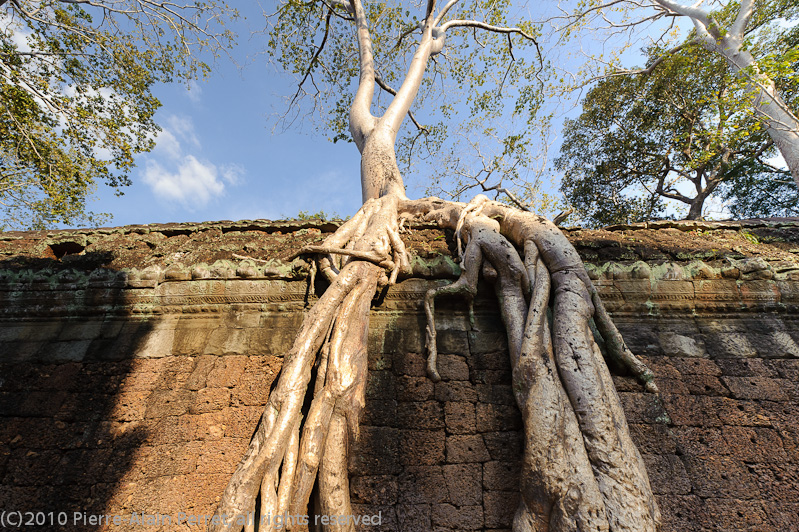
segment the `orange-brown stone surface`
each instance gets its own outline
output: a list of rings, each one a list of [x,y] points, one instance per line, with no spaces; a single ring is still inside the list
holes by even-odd
[[[0,234],[0,508],[5,518],[46,519],[41,530],[202,530],[189,516],[210,516],[251,435],[305,309],[315,298],[302,260],[286,261],[301,245],[321,239],[335,223],[258,221],[135,227],[100,230]],[[661,395],[645,394],[631,377],[614,376],[635,440],[644,458],[669,531],[799,531],[799,227],[790,220],[733,225],[663,223],[659,228],[621,227],[601,231],[569,230],[567,234],[589,264],[589,270],[630,347],[654,369]],[[521,421],[513,399],[503,330],[491,292],[485,287],[477,299],[474,326],[460,300],[441,300],[438,321],[441,383],[433,383],[425,377],[423,291],[457,273],[455,264],[439,257],[453,246],[449,235],[424,227],[405,237],[418,259],[414,269],[426,279],[407,279],[376,300],[370,319],[369,379],[361,432],[350,462],[351,494],[357,514],[382,516],[382,525],[360,527],[361,531],[508,531],[516,504]]]

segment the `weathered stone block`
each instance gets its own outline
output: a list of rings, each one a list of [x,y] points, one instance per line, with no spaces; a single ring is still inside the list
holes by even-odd
[[[353,503],[366,503],[375,505],[392,505],[397,503],[398,499],[398,483],[396,478],[392,476],[382,475],[375,476],[364,476],[354,477],[350,479],[350,491]]]
[[[513,518],[517,509],[520,496],[518,491],[505,492],[499,491],[490,491],[484,493],[484,523],[487,528],[510,528],[512,524]]]
[[[182,405],[178,396],[170,391],[164,391],[164,396],[160,397],[152,392],[124,392],[117,395],[114,407],[110,414],[110,419],[120,421],[137,421],[147,417],[163,417],[167,415],[178,415],[186,412],[187,406]],[[166,414],[170,410],[176,412],[175,414]]]
[[[443,430],[405,430],[401,435],[401,442],[399,450],[399,457],[400,463],[407,465],[435,465],[443,463],[444,459],[444,443],[445,434]]]
[[[397,407],[398,403],[394,400],[390,400],[368,399],[364,410],[362,414],[361,424],[373,426],[394,426],[397,421],[398,410]]]
[[[490,461],[483,464],[483,485],[486,490],[495,491],[513,491],[520,489],[520,479],[521,465],[520,461],[504,462],[506,461]]]
[[[390,371],[369,371],[367,375],[366,394],[367,398],[375,399],[390,400],[396,397],[395,377]]]
[[[209,335],[202,352],[202,354],[223,356],[228,355],[244,355],[252,353],[265,353],[270,354],[274,352],[270,349],[253,349],[250,344],[255,330],[247,329],[227,329],[221,327],[212,331]]]
[[[443,429],[445,425],[444,416],[444,410],[440,402],[434,401],[427,401],[423,402],[403,402],[398,404],[397,409],[397,426],[400,428],[413,429],[425,429],[430,430],[439,429]]]
[[[507,357],[507,337],[503,329],[493,331],[468,331],[469,350],[475,361],[475,367],[482,369],[496,369],[496,364],[490,361],[496,362],[497,357],[504,353]],[[487,361],[483,364],[478,364],[477,361]],[[480,355],[491,355],[486,357]]]
[[[83,360],[86,356],[92,340],[78,340],[74,341],[62,341],[49,343],[46,347],[42,346],[37,353],[37,358],[42,358],[49,361],[71,361],[78,362]]]
[[[483,528],[483,506],[463,506],[457,508],[450,504],[444,503],[442,504],[433,504],[432,509],[432,524],[449,529],[462,530],[475,530]]]
[[[477,505],[482,503],[482,470],[480,464],[448,464],[443,466],[443,472],[446,484],[448,495],[447,501],[457,506]]]
[[[681,357],[692,357],[697,358],[706,357],[707,355],[704,343],[701,339],[697,339],[667,331],[660,333],[659,339],[662,351],[666,356]]]
[[[475,353],[469,354],[468,362],[470,366],[476,369],[497,369],[501,370],[507,368],[509,364],[509,353],[505,350],[498,350],[493,352],[473,354]]]
[[[432,529],[431,516],[431,504],[398,504],[396,508],[398,532],[427,532]]]
[[[683,460],[686,470],[691,479],[693,493],[701,497],[720,497],[750,499],[759,498],[761,494],[757,476],[740,461],[730,458],[714,456],[696,457],[685,456]]]
[[[713,360],[693,358],[683,358],[675,357],[670,359],[670,363],[678,370],[680,374],[684,376],[695,375],[703,375],[720,376],[722,372],[717,362]]]
[[[480,435],[455,435],[446,437],[447,463],[485,462],[491,459],[483,440]]]
[[[87,340],[91,340],[100,336],[103,326],[103,319],[91,319],[86,321],[70,320],[64,322],[64,325],[59,334],[57,340],[64,341]]]
[[[507,384],[478,384],[474,386],[478,392],[478,400],[482,403],[512,405],[516,405],[516,400],[513,394],[511,386]]]
[[[465,330],[451,329],[444,329],[437,332],[436,344],[437,348],[440,353],[450,353],[454,354],[465,355],[469,353],[469,341]]]
[[[434,392],[434,384],[427,376],[417,377],[402,375],[396,378],[396,398],[400,401],[425,401],[433,398]]]
[[[522,435],[518,432],[498,432],[494,433],[487,433],[483,435],[483,439],[490,456],[491,460],[512,461],[518,460],[521,455],[524,445]]]
[[[209,344],[212,333],[220,329],[212,328],[191,327],[193,328],[176,328],[172,349],[173,354],[178,355],[190,355],[188,356],[200,355],[206,352],[206,346]]]
[[[780,379],[770,379],[762,377],[734,377],[726,376],[721,379],[729,389],[734,397],[740,399],[752,399],[778,401],[784,401],[788,400],[788,396],[780,385]]]
[[[217,356],[205,355],[195,358],[195,366],[190,375],[186,384],[186,388],[190,390],[200,390],[206,386],[206,380],[208,375],[216,364]]]
[[[461,381],[455,381],[443,382],[435,383],[435,400],[442,402],[477,402],[478,398],[477,391],[473,385],[467,382]]]
[[[451,434],[469,434],[476,432],[476,425],[475,404],[467,402],[447,402],[445,405],[445,419],[447,431]]]
[[[157,390],[147,394],[146,403],[146,410],[145,417],[149,419],[181,415],[188,412],[196,394],[197,393],[189,390]],[[138,406],[144,393],[136,392],[129,392],[133,402],[130,404]],[[119,405],[123,405],[122,401],[120,401]]]
[[[393,368],[397,374],[415,377],[426,377],[426,357],[416,352],[403,352],[405,351],[396,354],[393,360]]]
[[[398,478],[398,501],[405,504],[438,503],[447,500],[448,494],[444,488],[445,482],[441,466],[437,465],[429,465],[427,466],[407,466],[403,472]]]
[[[491,432],[517,430],[521,429],[522,425],[521,415],[517,407],[514,405],[492,404],[478,403],[476,411],[477,419],[476,418],[477,431],[482,433],[487,432]]]
[[[199,474],[232,474],[240,456],[244,453],[249,443],[248,439],[227,438],[223,438],[205,446],[197,454],[197,459],[196,472]]]
[[[648,475],[653,485],[653,490],[655,494],[676,494],[683,495],[690,494],[692,490],[691,483],[682,461],[679,456],[673,455],[654,455],[644,454],[642,457],[646,466]]]
[[[215,388],[208,388],[197,391],[193,398],[193,402],[189,407],[188,411],[195,414],[219,411],[229,406],[231,399],[231,392],[229,389]]]
[[[464,356],[454,355],[439,354],[437,362],[439,373],[442,379],[446,381],[469,381],[469,367]]]
[[[238,355],[215,357],[216,364],[206,377],[206,386],[211,387],[234,387],[238,382],[244,370],[247,361],[247,357]]]

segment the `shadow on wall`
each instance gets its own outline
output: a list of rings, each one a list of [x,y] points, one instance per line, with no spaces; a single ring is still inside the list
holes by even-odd
[[[0,262],[0,485],[0,506],[6,511],[4,527],[34,524],[61,530],[97,530],[99,525],[90,523],[90,516],[104,514],[123,476],[129,471],[137,448],[146,440],[147,430],[138,423],[136,411],[144,408],[144,396],[136,397],[137,384],[130,377],[136,354],[154,325],[151,320],[122,314],[126,302],[125,284],[119,273],[102,267],[112,259],[111,253],[82,254],[80,263],[60,260],[71,250],[54,249],[54,259],[13,259]]]
[[[233,272],[221,272],[216,279],[167,278],[161,269],[117,270],[107,268],[112,253],[87,253],[0,262],[0,509],[16,512],[40,512],[45,520],[67,520],[67,526],[51,528],[61,530],[174,530],[180,517],[212,515],[218,499],[249,442],[281,363],[282,350],[300,323],[305,284],[300,282],[285,302],[267,303],[275,287],[268,282],[233,279]],[[282,284],[276,292],[281,298],[287,292]],[[120,516],[121,525],[114,525],[112,516]]]

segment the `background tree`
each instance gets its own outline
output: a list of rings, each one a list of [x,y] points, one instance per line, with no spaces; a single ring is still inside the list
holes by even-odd
[[[509,55],[522,42],[536,40],[525,24],[505,25],[502,15],[506,2],[450,0],[441,6],[434,0],[398,4],[288,0],[280,4],[270,36],[279,64],[299,76],[297,97],[310,96],[317,111],[326,100],[320,84],[351,89],[349,97],[336,90],[332,116],[337,138],[345,138],[346,127],[361,154],[362,209],[323,242],[300,249],[297,255],[308,257],[329,284],[307,315],[275,381],[255,434],[221,498],[211,531],[255,530],[250,516],[257,510],[258,530],[279,530],[287,523],[275,523],[272,516],[307,516],[311,489],[317,484],[320,515],[349,517],[348,450],[359,432],[359,418],[365,403],[369,310],[376,292],[413,273],[400,232],[400,221],[433,223],[456,232],[463,275],[453,284],[428,291],[425,300],[429,378],[439,380],[436,364],[435,298],[441,294],[459,295],[472,301],[480,274],[494,284],[507,333],[514,393],[523,417],[526,439],[520,484],[521,500],[512,525],[515,531],[656,531],[660,518],[642,459],[632,441],[620,402],[589,322],[606,342],[608,354],[655,392],[652,373],[629,350],[610,319],[574,248],[551,221],[480,196],[466,204],[432,198],[408,200],[394,145],[418,95],[438,91],[439,63],[454,61],[444,50],[456,52],[473,38],[479,47],[494,42]],[[500,59],[469,64],[460,80],[478,106],[490,106],[497,92],[482,90]],[[352,521],[324,527],[328,530],[355,530]],[[507,78],[504,74],[493,79],[502,87]]]
[[[773,163],[778,154],[774,141],[750,111],[746,87],[730,72],[722,58],[695,44],[664,57],[659,49],[649,49],[649,65],[660,63],[650,73],[634,76],[616,76],[601,81],[586,95],[579,119],[566,121],[560,157],[555,161],[555,167],[564,173],[562,189],[568,200],[589,223],[602,225],[650,220],[667,215],[667,199],[687,205],[686,219],[701,219],[706,200],[712,196],[734,201],[738,196],[754,209],[753,198],[759,197],[763,208],[775,183],[790,179],[790,174]],[[786,208],[796,208],[799,192],[794,188],[781,198]]]
[[[777,80],[792,70],[798,54],[795,23],[799,15],[799,4],[792,0],[744,0],[740,1],[702,0],[689,6],[669,0],[654,0],[650,2],[635,0],[591,0],[579,3],[576,9],[563,8],[560,14],[548,20],[558,38],[566,38],[603,28],[610,39],[622,38],[623,44],[608,57],[590,55],[583,69],[577,73],[564,72],[560,77],[568,79],[567,86],[581,86],[608,75],[638,73],[642,71],[621,68],[623,50],[635,42],[634,33],[644,31],[657,31],[656,36],[645,36],[661,49],[663,59],[690,44],[697,44],[725,59],[730,70],[740,80],[753,114],[760,120],[788,166],[795,181],[799,184],[799,121]],[[677,19],[689,20],[694,29],[691,41],[671,48],[667,45]],[[656,68],[657,61],[649,67]]]
[[[86,200],[100,181],[117,188],[126,185],[135,154],[151,150],[158,128],[152,117],[160,104],[151,91],[157,82],[186,81],[207,74],[209,66],[198,58],[205,52],[216,53],[230,44],[232,36],[223,26],[225,18],[236,14],[221,2],[164,3],[151,0],[0,0],[0,226],[41,228],[55,223],[92,222],[92,214],[85,211]]]

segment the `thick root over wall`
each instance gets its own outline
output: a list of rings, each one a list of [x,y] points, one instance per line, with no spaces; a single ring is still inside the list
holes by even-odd
[[[429,291],[424,304],[428,318],[428,375],[437,381],[434,300],[440,294],[462,294],[469,303],[476,292],[479,274],[494,284],[508,336],[514,393],[523,418],[525,439],[520,490],[522,498],[513,523],[514,532],[619,531],[656,532],[660,518],[642,458],[630,438],[627,423],[602,354],[594,338],[595,329],[605,342],[607,353],[632,372],[651,391],[656,391],[650,371],[629,351],[604,308],[574,248],[550,221],[479,196],[469,204],[447,202],[434,198],[411,201],[393,195],[366,202],[363,208],[320,246],[307,247],[302,253],[320,254],[319,271],[332,282],[305,319],[270,396],[254,438],[225,491],[210,531],[291,530],[292,523],[275,523],[272,517],[306,515],[313,483],[318,482],[318,512],[324,515],[351,515],[347,469],[349,445],[358,435],[358,419],[364,406],[367,363],[366,344],[370,304],[378,287],[394,283],[399,272],[409,270],[406,253],[398,232],[399,217],[437,223],[440,227],[453,229],[466,244],[461,256],[462,276],[454,284]],[[315,368],[313,395],[305,420],[301,416]],[[353,522],[326,526],[327,531],[354,531]]]

